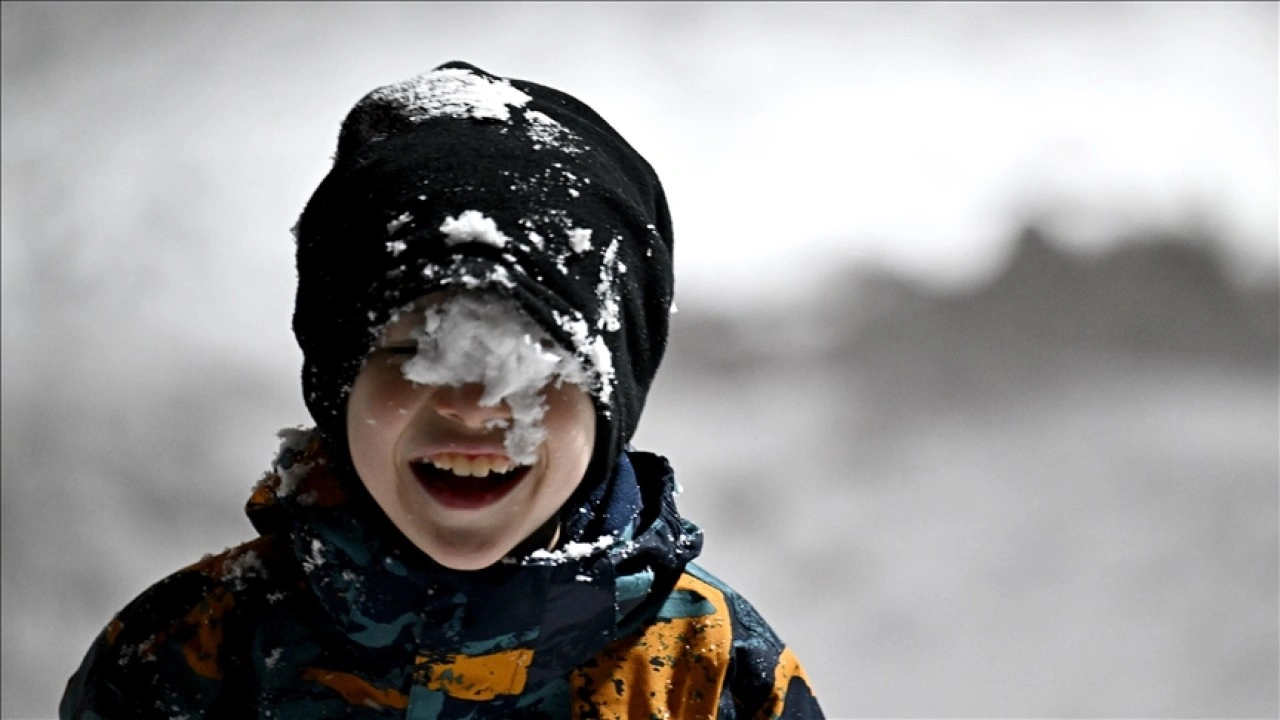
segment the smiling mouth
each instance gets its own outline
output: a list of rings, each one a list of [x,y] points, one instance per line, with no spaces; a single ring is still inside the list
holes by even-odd
[[[453,453],[447,453],[409,463],[413,473],[425,490],[440,504],[451,509],[479,509],[495,503],[512,490],[528,473],[531,467],[526,465],[517,465],[506,458],[494,456],[471,456]]]

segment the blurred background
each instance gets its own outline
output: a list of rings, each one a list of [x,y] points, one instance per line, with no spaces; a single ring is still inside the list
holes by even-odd
[[[1012,4],[808,3],[248,3],[3,3],[3,128],[2,715],[53,718],[63,685],[110,616],[148,585],[181,566],[254,535],[240,508],[276,449],[275,429],[306,423],[290,321],[295,277],[289,228],[329,165],[342,116],[365,92],[453,59],[561,88],[593,105],[654,164],[666,183],[676,225],[677,305],[668,353],[635,444],[670,456],[685,488],[680,507],[707,530],[704,564],[750,598],[803,660],[830,717],[1276,717],[1278,709],[1278,228],[1277,5],[1273,3]]]

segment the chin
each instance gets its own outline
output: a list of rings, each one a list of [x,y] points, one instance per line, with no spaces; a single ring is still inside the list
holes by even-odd
[[[488,555],[482,556],[460,554],[462,555],[442,554],[431,555],[433,559],[439,564],[449,569],[457,571],[477,571],[485,569],[494,565],[504,557],[505,553],[492,557]]]
[[[475,571],[490,567],[502,560],[515,547],[516,543],[505,543],[499,542],[475,545],[470,545],[416,541],[415,545],[437,563],[451,570],[464,571]]]

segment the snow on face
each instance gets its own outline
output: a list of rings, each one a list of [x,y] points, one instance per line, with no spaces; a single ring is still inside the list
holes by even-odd
[[[472,210],[466,210],[456,217],[449,216],[439,228],[446,235],[445,240],[446,245],[451,246],[469,242],[477,242],[503,248],[511,239],[501,232],[494,221],[478,211]]]
[[[586,386],[589,377],[575,356],[557,345],[514,301],[492,293],[461,293],[425,310],[425,325],[413,333],[418,345],[417,354],[401,367],[404,376],[412,382],[429,385],[454,386],[478,382],[485,387],[478,404],[489,407],[505,401],[511,412],[511,421],[506,430],[504,445],[509,456],[518,463],[531,464],[536,460],[536,451],[547,436],[541,421],[547,409],[542,390],[550,384],[565,382]]]
[[[404,117],[414,123],[437,117],[492,119],[506,121],[510,119],[510,107],[523,107],[531,98],[504,80],[487,78],[465,69],[450,68],[424,73],[406,81],[382,88],[374,93],[371,100],[396,106]]]
[[[600,403],[606,406],[610,404],[615,378],[611,352],[602,336],[592,336],[587,322],[580,312],[574,311],[568,315],[553,311],[553,319],[569,336],[579,357],[587,358],[587,365],[595,372],[594,393]]]

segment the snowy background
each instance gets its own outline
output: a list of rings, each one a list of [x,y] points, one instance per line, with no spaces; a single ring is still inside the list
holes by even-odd
[[[681,507],[708,530],[705,565],[747,594],[799,654],[831,717],[1276,717],[1278,709],[1277,388],[1277,4],[1025,4],[109,4],[3,3],[3,325],[2,710],[6,717],[52,717],[63,685],[97,632],[128,599],[172,570],[252,535],[240,508],[274,450],[276,428],[308,422],[296,380],[301,357],[289,331],[294,275],[289,227],[327,168],[342,116],[364,92],[455,58],[564,89],[596,107],[653,163],[666,182],[676,223],[677,302],[671,352],[655,386],[636,444],[670,455],[686,488]]]

